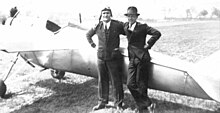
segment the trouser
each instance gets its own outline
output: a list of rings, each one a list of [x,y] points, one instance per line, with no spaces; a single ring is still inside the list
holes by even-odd
[[[105,60],[98,59],[98,94],[99,102],[102,103],[107,104],[109,99],[109,81],[110,79],[112,84],[113,94],[114,102],[115,106],[122,106],[122,104],[124,96],[123,88],[122,77],[123,79],[122,72],[122,59],[114,60],[109,60],[105,61]]]
[[[140,59],[136,58],[132,58],[129,63],[128,70],[127,86],[131,93],[136,103],[139,108],[143,108],[147,107],[152,103],[149,97],[148,96],[148,90],[147,92],[148,86],[148,78],[150,70],[150,62],[145,60],[141,61]]]

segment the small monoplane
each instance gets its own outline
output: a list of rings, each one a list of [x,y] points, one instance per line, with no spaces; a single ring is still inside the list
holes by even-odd
[[[50,21],[46,21],[46,29],[33,26],[26,26],[21,28],[16,26],[0,26],[0,34],[5,37],[1,37],[0,50],[9,53],[18,53],[17,56],[21,56],[27,63],[34,67],[36,64],[44,69],[52,69],[51,74],[54,77],[60,79],[65,75],[65,72],[75,73],[97,78],[96,49],[90,47],[85,36],[86,30],[82,27],[73,24],[69,24],[62,28]],[[174,93],[195,97],[205,99],[214,100],[220,103],[220,73],[219,69],[220,65],[220,51],[213,54],[199,63],[194,64],[170,57],[150,50],[150,53],[152,58],[150,67],[151,71],[149,83],[149,87],[153,89]],[[129,60],[127,54],[126,48],[119,48],[124,57],[122,62],[124,80],[126,81],[126,78],[128,71],[127,69]],[[4,97],[6,90],[6,86],[4,82],[7,78],[7,74],[1,81],[0,88],[0,96]],[[17,58],[9,70],[9,72],[16,62]]]

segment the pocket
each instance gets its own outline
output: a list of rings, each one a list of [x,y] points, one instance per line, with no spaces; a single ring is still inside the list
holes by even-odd
[[[98,58],[101,59],[104,57],[103,52],[102,50],[98,50],[97,55]]]
[[[123,56],[119,50],[113,50],[111,55],[113,59],[122,58]]]
[[[146,61],[150,61],[151,59],[150,55],[148,51],[145,51],[143,56],[142,59]]]

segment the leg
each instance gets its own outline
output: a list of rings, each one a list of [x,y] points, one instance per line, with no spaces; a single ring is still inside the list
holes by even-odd
[[[109,72],[112,84],[113,91],[114,103],[116,107],[118,107],[122,108],[122,104],[124,97],[123,87],[122,78],[123,78],[122,73],[122,59],[118,59],[118,60],[109,61],[107,65]]]
[[[150,106],[152,102],[151,101],[149,97],[148,96],[148,78],[150,70],[149,69],[149,62],[143,61],[142,61],[137,65],[137,76],[138,76],[137,78],[138,84],[140,95],[141,99],[140,97],[139,103],[139,107],[144,108]]]
[[[127,86],[132,95],[134,99],[138,106],[138,104],[140,99],[139,99],[141,95],[140,96],[139,90],[136,79],[137,79],[137,66],[136,68],[138,61],[138,59],[130,59],[129,65],[128,68],[128,73],[127,82]]]
[[[128,70],[129,72],[127,84],[128,88],[130,91],[136,102],[138,107],[141,108],[143,108],[149,106],[151,104],[151,100],[149,99],[147,94],[148,82],[148,72],[150,72],[146,70],[148,66],[146,63],[140,62],[140,60],[136,58],[135,59],[131,59],[129,64],[129,68]]]
[[[93,110],[96,110],[104,108],[106,104],[108,104],[109,87],[109,77],[107,72],[106,61],[105,61],[98,59],[98,97],[99,101],[98,105],[93,108]]]

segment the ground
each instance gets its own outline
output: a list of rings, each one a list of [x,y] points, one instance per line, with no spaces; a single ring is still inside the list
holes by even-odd
[[[49,69],[39,73],[42,68],[38,67],[34,68],[24,62],[23,58],[19,58],[9,77],[5,82],[7,86],[7,90],[5,98],[0,99],[0,109],[1,113],[104,113],[102,112],[110,113],[115,112],[115,108],[107,108],[96,112],[92,112],[92,107],[97,104],[97,80],[93,78],[71,73],[66,73],[65,79],[60,82],[57,80],[52,78]],[[220,49],[220,30],[219,21],[205,21],[203,22],[198,22],[187,24],[175,24],[172,26],[155,26],[161,31],[162,35],[161,39],[156,43],[152,50],[162,53],[162,54],[171,56],[185,60],[189,62],[196,63],[212,54]],[[220,104],[212,100],[206,100],[165,92],[149,89],[149,96],[157,105],[156,113],[220,113]],[[11,60],[15,59],[16,53],[8,54],[0,51],[0,70],[1,68],[0,76],[3,80],[6,75],[12,63]],[[126,87],[124,86],[125,90],[124,109],[123,113],[135,113],[135,104],[133,99]],[[110,98],[112,102],[111,93]]]

